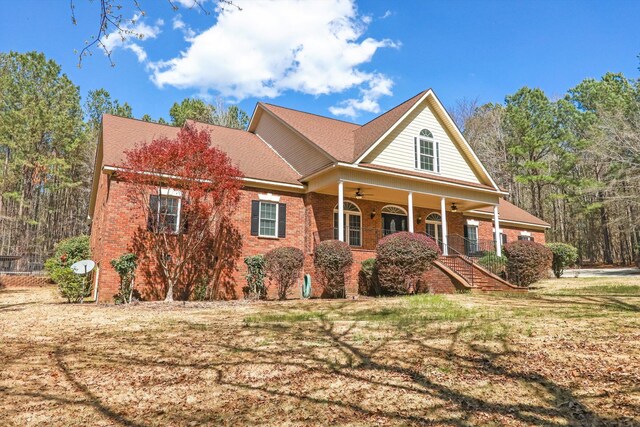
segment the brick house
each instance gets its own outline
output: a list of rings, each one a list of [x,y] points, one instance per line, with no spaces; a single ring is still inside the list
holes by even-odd
[[[210,131],[212,144],[225,151],[245,175],[240,204],[232,219],[241,247],[224,274],[229,283],[221,297],[242,298],[246,271],[243,261],[245,256],[265,253],[276,246],[293,246],[302,249],[306,257],[304,273],[313,276],[313,249],[319,241],[336,238],[350,243],[356,260],[346,295],[357,294],[357,272],[361,261],[375,256],[375,244],[384,235],[398,231],[426,233],[439,242],[444,254],[423,280],[433,292],[451,292],[457,289],[513,289],[512,285],[473,262],[474,258],[489,251],[501,254],[502,245],[513,240],[534,240],[544,244],[546,223],[503,199],[508,194],[496,185],[432,90],[426,90],[365,124],[360,125],[264,103],[257,103],[247,131],[193,122],[189,124]],[[179,128],[105,114],[98,143],[90,207],[92,255],[97,264],[94,292],[97,299],[109,302],[117,291],[118,277],[108,262],[128,251],[134,230],[145,226],[144,219],[137,218],[127,197],[128,184],[118,178],[117,169],[124,159],[124,151],[162,136],[174,138]],[[179,195],[160,195],[174,210],[175,221],[179,223]]]

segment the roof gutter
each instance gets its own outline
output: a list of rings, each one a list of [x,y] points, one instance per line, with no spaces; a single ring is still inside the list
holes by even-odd
[[[294,184],[286,183],[275,181],[259,179],[255,178],[244,177],[240,179],[244,182],[256,185],[264,185],[276,187],[281,187],[300,190],[304,190],[305,186],[301,184]],[[167,178],[180,179],[181,177],[173,175],[159,173],[147,172],[138,172],[142,174],[147,174],[163,178]],[[118,171],[122,172],[129,171],[125,168],[116,167],[110,166],[104,166],[103,171],[110,173],[118,172]],[[209,180],[200,180],[203,182],[207,182]]]

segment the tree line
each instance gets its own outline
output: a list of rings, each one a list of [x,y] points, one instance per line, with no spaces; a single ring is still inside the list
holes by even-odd
[[[552,100],[540,89],[524,87],[501,102],[480,105],[472,101],[461,101],[452,110],[453,116],[478,155],[496,181],[509,192],[510,201],[552,224],[547,236],[548,241],[566,242],[578,246],[581,261],[630,264],[640,252],[640,104],[640,80],[608,72],[600,79],[586,79],[558,99]],[[0,55],[0,255],[29,255],[21,262],[38,264],[51,253],[55,242],[88,231],[87,215],[95,151],[102,113],[133,117],[131,105],[113,98],[105,89],[91,90],[83,104],[79,88],[63,73],[59,65],[38,52],[19,53],[10,52]],[[182,126],[187,119],[237,128],[246,128],[250,117],[237,106],[226,107],[221,100],[212,104],[199,99],[188,98],[170,107],[168,120],[157,118],[158,123]],[[155,121],[146,113],[141,120]]]
[[[87,213],[93,175],[93,164],[102,115],[106,113],[133,118],[133,111],[129,104],[112,98],[108,91],[100,89],[90,91],[83,104],[79,89],[62,70],[59,64],[38,52],[19,53],[15,52],[0,53],[0,224],[0,255],[19,255],[24,257],[18,262],[18,269],[27,270],[40,269],[44,259],[52,253],[54,244],[65,238],[88,232]],[[247,113],[236,106],[226,107],[222,101],[211,104],[199,99],[188,98],[171,106],[168,122],[160,117],[157,122],[181,127],[187,119],[237,128],[246,128],[249,119]],[[141,120],[155,121],[146,113]]]
[[[599,79],[585,79],[558,99],[550,99],[541,89],[525,87],[506,97],[504,102],[479,105],[474,101],[462,100],[453,109],[453,116],[477,154],[499,185],[508,191],[510,201],[549,223],[551,227],[546,236],[548,241],[570,243],[578,248],[581,262],[630,264],[640,253],[640,110],[640,80],[628,78],[619,73],[608,73]]]

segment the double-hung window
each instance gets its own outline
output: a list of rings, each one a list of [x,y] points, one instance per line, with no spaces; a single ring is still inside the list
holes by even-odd
[[[251,200],[251,235],[266,238],[286,238],[286,204],[279,202],[279,197],[269,194],[264,195],[259,195],[260,200]]]
[[[428,129],[423,129],[420,134],[416,139],[416,157],[415,155],[416,163],[416,169],[432,172],[440,173],[439,147],[437,141],[434,140],[433,135]]]
[[[151,194],[150,199],[148,225],[149,229],[155,232],[176,233],[179,231],[180,223],[180,219],[181,197],[177,195],[172,195],[168,194],[159,194],[161,195]]]
[[[261,201],[259,207],[259,236],[264,237],[277,237],[278,209],[278,205],[277,203]]]

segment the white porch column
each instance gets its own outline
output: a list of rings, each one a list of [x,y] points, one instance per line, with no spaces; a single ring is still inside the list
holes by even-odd
[[[496,250],[496,255],[501,257],[502,253],[502,243],[500,233],[499,210],[498,205],[494,205],[494,235]]]
[[[446,205],[446,201],[445,197],[441,197],[441,210],[442,232],[442,238],[441,236],[443,247],[443,255],[448,255],[448,233],[447,228]]]
[[[338,186],[338,241],[344,241],[344,200],[344,190],[343,181],[339,181]]]
[[[408,231],[413,233],[414,232],[413,201],[413,193],[409,191],[408,196],[408,203],[407,201],[408,209]]]

